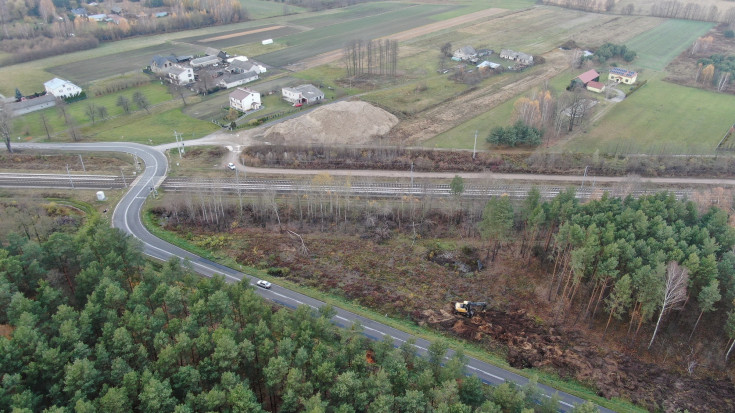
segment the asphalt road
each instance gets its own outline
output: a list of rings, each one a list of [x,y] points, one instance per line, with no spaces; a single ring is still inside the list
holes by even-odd
[[[20,149],[63,150],[70,151],[123,152],[137,155],[145,164],[146,168],[132,184],[115,209],[112,218],[112,225],[141,240],[144,254],[162,260],[168,260],[173,257],[188,260],[195,271],[202,275],[210,277],[216,274],[223,275],[230,283],[246,279],[253,285],[256,278],[205,259],[170,244],[152,235],[144,226],[141,219],[141,213],[145,200],[164,179],[167,171],[167,158],[162,152],[144,145],[132,143],[44,144],[15,144]],[[426,354],[429,342],[372,320],[339,308],[335,307],[337,313],[333,319],[334,323],[342,327],[348,327],[357,322],[361,323],[365,336],[378,340],[390,335],[397,346],[413,338],[418,354]],[[468,358],[466,371],[477,376],[486,383],[497,385],[507,381],[523,385],[529,382],[527,378],[473,358]],[[291,308],[306,305],[316,309],[324,305],[324,303],[304,295],[273,284],[271,290],[257,289],[260,295],[272,301]],[[558,391],[545,385],[538,385],[545,398],[557,392],[561,400],[559,407],[561,411],[569,411],[574,405],[586,401],[572,395]],[[453,355],[453,350],[448,350],[447,359]],[[612,412],[610,410],[600,407],[601,412]]]

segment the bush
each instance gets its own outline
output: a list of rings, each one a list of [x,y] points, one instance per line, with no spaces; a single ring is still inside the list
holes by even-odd
[[[726,32],[725,30],[724,36],[727,38],[735,38],[735,31],[731,30],[727,30]]]

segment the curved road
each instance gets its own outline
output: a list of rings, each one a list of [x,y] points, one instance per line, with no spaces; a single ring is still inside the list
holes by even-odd
[[[13,145],[20,149],[62,150],[66,151],[119,152],[135,154],[147,165],[145,169],[132,184],[115,209],[112,218],[113,226],[126,232],[142,242],[144,254],[162,260],[168,260],[173,257],[189,260],[194,270],[202,275],[210,277],[216,274],[223,275],[230,283],[246,279],[252,283],[257,279],[251,276],[202,258],[153,236],[142,224],[141,213],[145,201],[154,187],[158,186],[165,177],[168,166],[166,156],[160,151],[141,144],[129,143],[42,144],[30,143]],[[339,308],[335,307],[337,313],[332,321],[341,327],[348,327],[358,321],[362,327],[365,335],[377,341],[389,335],[397,345],[415,338],[415,346],[419,354],[426,354],[429,342],[388,326]],[[507,381],[523,385],[529,380],[522,376],[468,356],[466,368],[468,372],[477,376],[486,383],[497,385]],[[257,289],[259,294],[269,300],[291,308],[304,304],[316,309],[326,304],[304,295],[273,284],[270,290]],[[545,398],[557,392],[560,398],[560,410],[569,411],[575,405],[586,401],[570,394],[559,392],[552,388],[544,385],[538,385]],[[612,411],[599,406],[601,412],[612,412]],[[448,350],[447,359],[453,355],[453,350]]]

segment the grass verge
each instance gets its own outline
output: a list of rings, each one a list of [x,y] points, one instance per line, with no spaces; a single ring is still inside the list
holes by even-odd
[[[581,383],[565,380],[553,374],[535,369],[519,370],[509,366],[500,355],[491,353],[474,343],[462,341],[452,336],[443,334],[437,331],[422,327],[407,319],[389,318],[372,310],[347,299],[297,284],[281,278],[271,277],[264,270],[239,264],[229,256],[220,256],[191,243],[172,232],[164,229],[157,225],[151,211],[146,209],[143,214],[143,224],[152,234],[174,245],[207,259],[243,272],[253,276],[271,281],[292,290],[354,313],[406,332],[423,339],[433,341],[444,339],[454,348],[462,348],[466,355],[526,377],[538,376],[539,383],[547,385],[556,389],[593,402],[618,412],[645,412],[646,410],[633,405],[628,401],[620,399],[608,400],[597,395],[594,390]]]

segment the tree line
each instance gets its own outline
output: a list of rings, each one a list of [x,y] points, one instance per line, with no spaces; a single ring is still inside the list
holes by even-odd
[[[398,41],[389,39],[381,40],[366,40],[358,39],[346,43],[343,49],[343,60],[345,64],[347,77],[372,76],[395,76],[397,72],[398,50]]]
[[[366,339],[359,324],[342,331],[329,321],[335,312],[327,306],[316,311],[304,306],[293,311],[282,308],[277,311],[261,299],[247,282],[227,283],[223,277],[199,277],[177,259],[155,266],[143,260],[140,243],[94,218],[77,231],[55,232],[42,242],[18,233],[4,234],[0,255],[0,322],[10,328],[0,339],[0,409],[4,411],[93,412],[187,412],[198,411],[271,412],[457,412],[558,411],[558,397],[541,396],[534,380],[520,388],[507,382],[497,387],[486,386],[476,377],[464,375],[466,359],[461,350],[446,360],[447,344],[443,341],[432,342],[425,357],[420,357],[411,340],[396,347],[390,338],[375,342]],[[576,413],[597,411],[590,402],[575,408]]]
[[[605,317],[604,332],[609,328],[612,319],[626,320],[628,334],[636,339],[643,325],[652,327],[649,349],[653,344],[662,322],[667,323],[666,315],[674,311],[679,313],[678,327],[691,330],[678,332],[691,338],[696,336],[698,326],[703,317],[715,325],[728,345],[723,351],[723,358],[728,357],[735,341],[735,252],[735,230],[729,224],[729,216],[726,211],[713,207],[701,214],[692,201],[679,201],[671,194],[663,192],[654,196],[615,198],[606,195],[582,205],[571,188],[549,202],[540,202],[538,191],[533,189],[517,213],[507,197],[491,199],[485,208],[480,226],[484,238],[489,239],[488,249],[494,257],[503,246],[513,245],[519,258],[539,257],[550,265],[548,298],[565,317],[575,322],[587,320],[593,327],[598,316]]]

